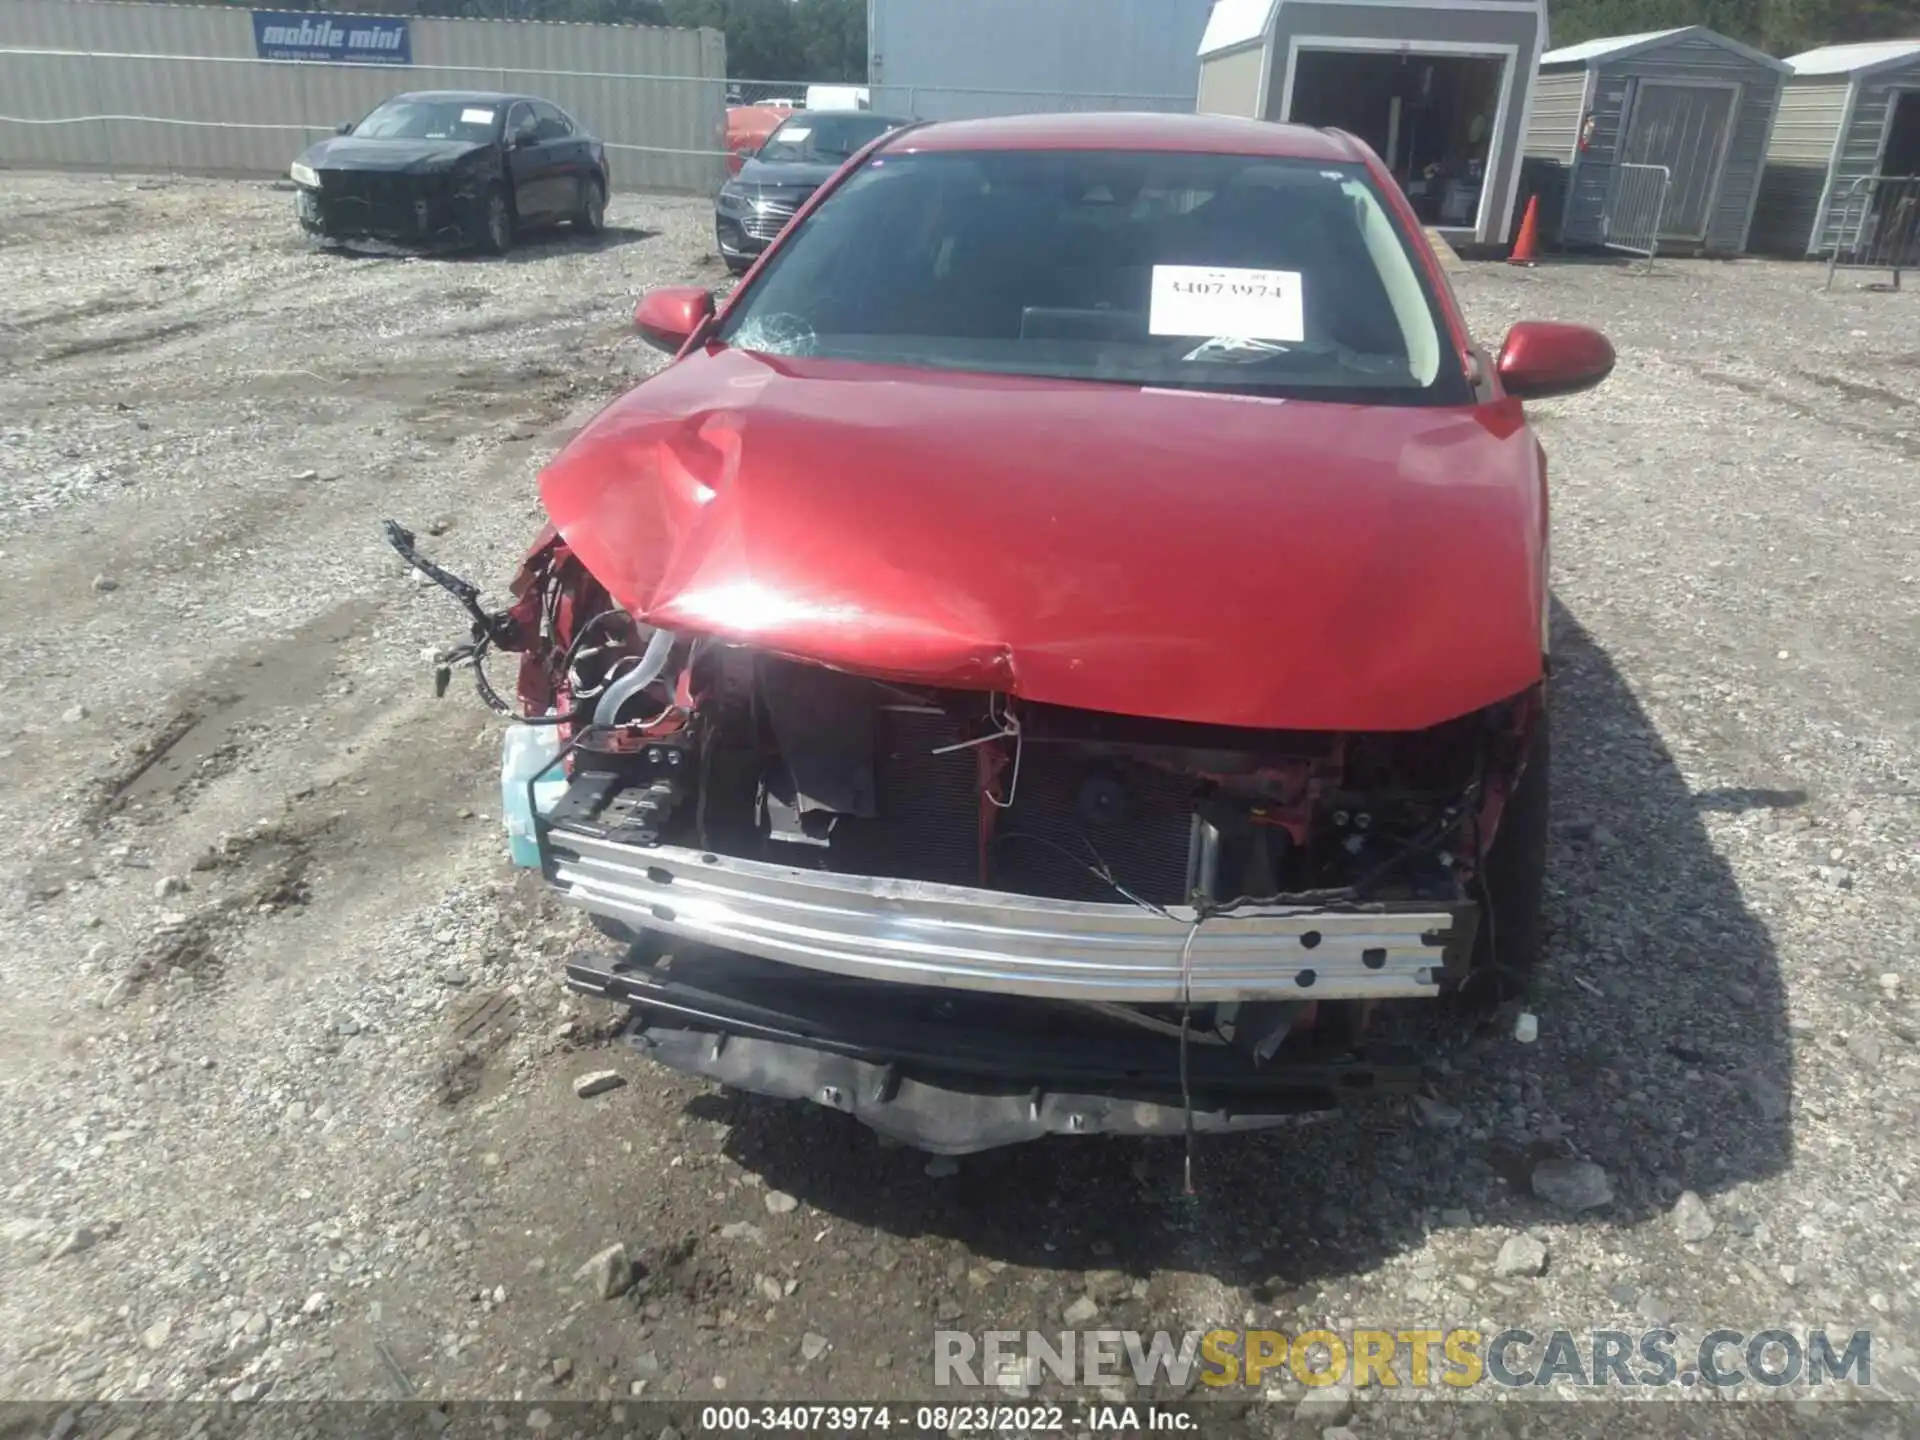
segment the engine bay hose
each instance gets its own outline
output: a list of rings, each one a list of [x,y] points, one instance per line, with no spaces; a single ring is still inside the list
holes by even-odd
[[[594,710],[593,723],[596,728],[611,728],[616,722],[618,712],[627,701],[657,679],[664,670],[676,638],[672,631],[655,630],[638,664],[610,684],[601,696]]]

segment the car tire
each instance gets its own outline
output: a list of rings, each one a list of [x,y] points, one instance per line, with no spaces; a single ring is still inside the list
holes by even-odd
[[[483,196],[479,207],[478,242],[484,252],[493,255],[502,255],[512,247],[514,236],[513,210],[510,196],[504,187],[498,184],[489,187]]]
[[[724,262],[729,273],[736,277],[743,275],[751,268],[752,261],[723,255]]]
[[[577,233],[589,236],[598,235],[605,230],[606,187],[598,178],[589,178],[580,187],[578,207],[571,220],[572,229]]]
[[[1481,922],[1477,929],[1468,973],[1460,988],[1460,999],[1473,1009],[1491,1008],[1526,994],[1544,944],[1543,906],[1549,835],[1550,764],[1550,726],[1544,713],[1536,724],[1521,781],[1506,803],[1484,867]]]

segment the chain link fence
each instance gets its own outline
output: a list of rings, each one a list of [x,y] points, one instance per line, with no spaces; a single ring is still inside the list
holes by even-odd
[[[734,79],[726,83],[726,103],[729,107],[762,106],[779,109],[795,109],[804,107],[807,93],[812,84],[823,82]],[[859,82],[844,82],[851,85]]]
[[[1671,171],[1667,166],[1638,163],[1618,163],[1614,167],[1601,220],[1604,247],[1645,258],[1647,272],[1651,271],[1656,257],[1671,186]]]
[[[1920,176],[1875,175],[1858,178],[1842,196],[1835,243],[1828,259],[1826,288],[1831,289],[1837,269],[1890,270],[1893,289],[1900,289],[1902,270],[1920,268]]]

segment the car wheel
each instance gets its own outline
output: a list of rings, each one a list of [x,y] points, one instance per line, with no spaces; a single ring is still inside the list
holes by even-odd
[[[585,181],[581,187],[578,207],[572,219],[572,228],[582,235],[598,235],[604,230],[607,199],[605,188],[601,181],[596,178]]]
[[[481,206],[481,232],[479,238],[482,248],[488,253],[496,255],[503,254],[511,248],[514,235],[514,225],[511,203],[505,188],[495,185],[487,191]]]
[[[729,273],[737,277],[745,274],[752,264],[751,260],[727,256],[722,256]]]
[[[1493,1007],[1525,994],[1544,942],[1543,895],[1549,837],[1550,727],[1544,714],[1536,725],[1522,779],[1506,804],[1484,868],[1481,921],[1476,934],[1469,972],[1460,990],[1460,998],[1474,1008]]]

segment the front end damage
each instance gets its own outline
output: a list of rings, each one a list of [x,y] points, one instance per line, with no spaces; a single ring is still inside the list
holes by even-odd
[[[930,1152],[962,1153],[1055,1133],[1187,1134],[1275,1125],[1418,1082],[1418,1054],[1393,1041],[1386,1002],[1434,1002],[1500,983],[1488,914],[1516,926],[1491,893],[1503,821],[1545,736],[1540,687],[1427,730],[1371,733],[1286,732],[1145,719],[1024,701],[1016,695],[867,678],[723,640],[651,630],[618,607],[551,530],[527,558],[507,612],[475,615],[475,641],[452,658],[479,664],[491,648],[520,651],[519,710],[557,727],[564,791],[542,808],[527,785],[540,869],[559,896],[587,911],[618,945],[568,964],[571,987],[630,1007],[629,1042],[669,1067],[753,1092],[817,1101]]]
[[[486,236],[485,196],[488,183],[495,178],[491,170],[468,165],[458,170],[439,168],[394,171],[321,168],[314,173],[318,185],[296,184],[296,217],[307,236],[323,244],[395,248],[401,250],[447,250],[483,244]]]

